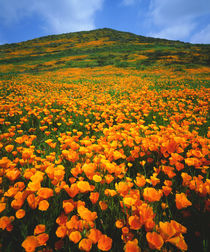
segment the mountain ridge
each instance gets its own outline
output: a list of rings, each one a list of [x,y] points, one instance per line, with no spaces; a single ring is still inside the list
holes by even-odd
[[[148,68],[154,68],[160,65],[167,68],[173,65],[176,69],[195,68],[202,66],[210,66],[210,45],[194,44],[178,41],[147,37],[128,32],[120,31],[108,28],[94,29],[96,30],[67,33],[57,35],[50,35],[22,42],[2,45],[0,47],[0,61],[1,73],[4,74],[11,72],[19,73],[24,72],[35,72],[52,70],[60,68],[83,67],[100,67],[110,65],[118,67],[139,69]]]

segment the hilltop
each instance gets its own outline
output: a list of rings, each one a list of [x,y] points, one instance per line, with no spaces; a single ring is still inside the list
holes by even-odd
[[[176,41],[146,37],[126,32],[117,31],[112,29],[105,28],[89,31],[77,32],[58,35],[51,35],[23,42],[3,45],[0,46],[0,71],[1,75],[24,73],[38,73],[41,71],[50,71],[63,68],[73,68],[77,67],[82,68],[91,67],[91,68],[111,65],[116,67],[136,69],[138,70],[151,69],[162,67],[168,69],[172,69],[176,71],[182,71],[186,69],[193,68],[206,67],[210,66],[210,45],[205,45],[193,44]]]

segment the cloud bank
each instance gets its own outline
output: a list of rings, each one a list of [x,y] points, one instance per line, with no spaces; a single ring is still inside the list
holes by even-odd
[[[95,29],[94,16],[97,11],[101,9],[103,4],[104,0],[29,0],[6,0],[0,2],[0,21],[9,26],[15,22],[19,22],[28,16],[29,17],[34,14],[39,16],[43,20],[43,26],[41,27],[49,33],[61,33],[74,31],[87,30]]]
[[[153,26],[154,31],[149,34],[150,36],[166,38],[171,39],[175,39],[184,40],[189,37],[192,41],[199,40],[204,43],[207,41],[206,35],[202,41],[202,38],[198,39],[199,36],[204,35],[205,30],[209,30],[208,25],[202,30],[204,31],[199,31],[199,27],[200,23],[199,18],[206,16],[210,16],[210,0],[169,0],[171,1],[165,0],[151,0],[149,7],[148,18],[148,22],[150,22],[151,27]],[[196,34],[192,36],[193,32]]]

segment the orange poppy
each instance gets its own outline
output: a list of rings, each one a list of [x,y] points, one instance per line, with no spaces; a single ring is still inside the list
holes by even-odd
[[[24,217],[25,215],[25,210],[24,209],[20,209],[16,211],[16,215],[15,213],[17,219],[20,219]]]
[[[26,252],[32,252],[36,250],[36,247],[40,246],[39,245],[39,244],[36,237],[34,236],[27,236],[27,237],[23,242],[22,244],[21,244],[23,248],[24,248]]]
[[[138,245],[138,241],[139,240],[135,239],[131,241],[129,241],[127,242],[124,247],[124,251],[127,252],[141,252],[141,250],[139,246]]]
[[[83,193],[87,192],[91,190],[90,184],[86,181],[78,181],[77,184],[77,186],[80,192]]]
[[[14,145],[7,145],[6,147],[5,145],[5,150],[8,152],[12,152],[13,148],[14,150]]]
[[[68,185],[66,185],[63,187],[68,194],[71,198],[75,197],[79,192],[80,191],[76,183],[72,183],[74,184],[71,184],[70,189]]]
[[[41,233],[43,234],[40,234],[36,237],[39,244],[39,246],[47,245],[46,244],[47,240],[48,242],[49,236],[49,235],[45,233]]]
[[[101,176],[96,174],[96,175],[93,176],[93,181],[97,182],[98,183],[102,181],[102,177]]]
[[[174,236],[175,234],[176,236],[177,230],[173,227],[174,226],[170,224],[172,223],[167,222],[159,222],[159,231],[162,237],[165,241],[170,238]]]
[[[112,197],[116,195],[117,194],[115,190],[109,189],[105,189],[104,194],[107,196],[111,196]]]
[[[164,241],[162,237],[162,236],[155,232],[147,232],[146,237],[147,240],[150,248],[153,249],[155,249],[160,250],[164,243]]]
[[[69,239],[76,244],[77,243],[81,240],[82,237],[80,232],[78,231],[72,231],[69,236]]]
[[[186,193],[179,193],[181,194],[176,194],[175,199],[177,209],[180,209],[185,208],[192,205],[192,204],[187,198],[185,194]]]
[[[107,203],[104,201],[99,201],[99,205],[102,211],[106,210],[108,207]]]
[[[58,227],[56,231],[56,233],[57,237],[62,238],[64,238],[65,237],[67,233],[67,229],[66,226],[62,225]]]
[[[162,192],[161,191],[157,191],[156,189],[151,187],[147,187],[146,189],[145,187],[143,194],[144,200],[151,202],[158,201],[159,201],[162,196]]]
[[[38,205],[38,209],[42,211],[46,211],[49,207],[49,202],[46,200],[41,200]]]
[[[80,215],[81,218],[87,221],[93,221],[97,218],[97,214],[96,212],[92,212],[87,208],[83,206],[79,206],[77,210],[79,215]]]
[[[89,197],[92,203],[94,204],[98,201],[99,197],[99,193],[97,192],[91,192]]]
[[[2,203],[1,201],[0,206],[0,213],[4,211],[6,207],[6,203]]]
[[[79,244],[79,249],[84,251],[88,251],[87,252],[91,250],[92,246],[92,241],[90,239],[86,238],[85,238],[81,240]]]
[[[109,251],[111,249],[112,245],[112,239],[106,235],[101,235],[99,240],[98,241],[98,248],[103,251]]]
[[[37,193],[37,195],[41,197],[43,199],[48,199],[48,198],[53,196],[53,190],[51,188],[43,187],[39,189]]]
[[[45,232],[45,225],[44,224],[40,224],[36,226],[34,230],[34,235],[37,235]]]
[[[89,234],[86,236],[91,240],[92,240],[93,243],[96,244],[100,238],[102,234],[100,230],[93,228],[89,230]]]
[[[129,224],[131,229],[135,230],[139,230],[142,226],[142,224],[139,217],[136,215],[134,216],[130,216],[128,220]]]
[[[167,240],[167,242],[169,242],[178,248],[183,251],[187,251],[188,247],[186,243],[182,234],[177,235],[179,236],[173,237]]]
[[[141,176],[137,176],[136,179],[135,181],[134,179],[135,184],[139,187],[143,187],[146,183],[146,180],[144,176],[142,174]]]
[[[122,220],[118,220],[115,222],[115,226],[120,229],[121,228],[124,226],[124,222]]]
[[[34,194],[30,194],[27,198],[27,200],[28,204],[31,209],[36,209],[36,208],[38,205],[38,203],[36,199]]]
[[[67,214],[71,212],[72,210],[73,212],[74,206],[74,205],[72,201],[70,200],[64,200],[63,203],[64,212]]]
[[[12,228],[11,223],[12,220],[13,222],[14,218],[13,216],[10,217],[4,216],[0,218],[0,228],[4,230],[6,229],[8,231],[12,231],[10,229]]]

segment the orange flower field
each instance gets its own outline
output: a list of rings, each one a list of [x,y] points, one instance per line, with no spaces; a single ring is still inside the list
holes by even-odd
[[[150,251],[208,251],[208,244],[210,200],[209,157],[209,111],[210,89],[200,82],[198,75],[205,71],[206,82],[209,77],[210,69],[206,67],[197,72],[190,69],[183,74],[163,69],[157,69],[150,72],[119,68],[112,66],[106,66],[99,68],[70,68],[36,74],[23,73],[0,81],[1,90],[0,97],[0,246],[3,251],[123,251],[129,252]],[[202,84],[192,86],[189,79],[193,82]]]

